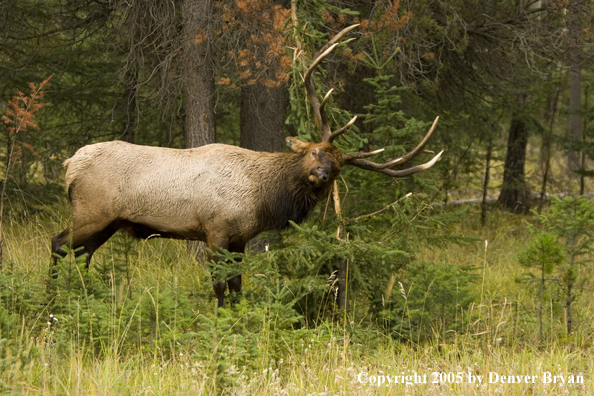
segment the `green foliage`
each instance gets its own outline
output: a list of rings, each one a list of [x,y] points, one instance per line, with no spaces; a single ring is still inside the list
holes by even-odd
[[[426,246],[442,247],[469,242],[473,238],[461,238],[451,231],[451,225],[460,220],[466,211],[436,213],[420,198],[407,196],[376,213],[356,218],[345,218],[347,238],[341,241],[336,238],[336,222],[328,220],[322,222],[316,218],[302,225],[292,224],[294,230],[283,232],[284,237],[278,246],[272,245],[268,252],[247,255],[240,267],[251,291],[244,291],[244,297],[256,304],[262,300],[262,296],[269,294],[271,283],[278,290],[288,290],[282,302],[304,318],[295,323],[299,326],[318,326],[326,321],[336,319],[337,270],[341,262],[348,262],[348,298],[352,306],[348,313],[367,312],[379,319],[383,310],[383,297],[386,283],[391,275],[406,268],[419,250]]]
[[[427,124],[417,122],[416,120],[405,117],[402,110],[398,110],[401,106],[401,94],[406,88],[397,85],[393,75],[379,75],[373,78],[368,78],[363,80],[373,86],[377,103],[371,103],[365,107],[368,113],[362,114],[365,123],[373,123],[373,138],[388,144],[385,148],[387,157],[392,158],[399,152],[404,151],[406,147],[413,143],[413,139],[417,137],[423,133]]]
[[[8,262],[0,272],[0,338],[17,339],[23,322],[32,323],[38,328],[41,315],[38,313],[40,306],[40,301],[39,296],[44,292],[44,288],[28,273],[18,268],[14,268],[13,263]]]
[[[40,354],[34,343],[34,339],[27,336],[27,330],[30,326],[39,332],[43,327],[43,318],[39,318],[44,313],[38,314],[39,302],[38,297],[42,290],[31,278],[29,274],[14,268],[11,262],[0,271],[0,373],[19,369],[29,363]],[[0,394],[11,389],[0,379]]]
[[[283,263],[282,274],[311,289],[298,304],[307,324],[318,324],[325,319],[334,317],[337,286],[337,270],[344,262],[348,267],[348,294],[350,300],[377,316],[381,310],[382,292],[377,282],[386,282],[394,272],[406,266],[421,244],[446,245],[456,239],[447,234],[446,226],[459,220],[464,213],[443,212],[439,215],[428,216],[431,209],[424,195],[410,199],[404,195],[411,191],[436,191],[432,183],[420,177],[409,178],[400,184],[384,175],[346,166],[342,171],[348,192],[343,204],[348,241],[336,240],[336,220],[326,220],[322,226],[295,226],[298,239],[285,243],[280,251],[273,251],[271,261],[279,260]],[[385,148],[384,152],[372,160],[382,162],[400,155],[416,145],[427,131],[428,124],[405,116],[402,110],[401,95],[405,90],[392,75],[382,75],[382,69],[390,59],[369,63],[379,56],[374,52],[375,58],[368,54],[367,63],[375,67],[376,76],[365,80],[374,90],[374,101],[365,107],[366,112],[359,115],[372,132],[367,135],[347,132],[335,144],[345,152]],[[312,131],[318,131],[307,108],[301,81],[295,74],[291,91],[292,112],[286,123],[296,126],[298,134],[306,140],[318,140]],[[309,49],[304,53],[313,53],[324,44],[326,39],[309,24],[307,36],[300,35],[298,25],[295,36],[301,48]],[[342,125],[350,118],[348,114],[338,110],[332,100],[327,107],[333,125]],[[297,57],[294,73],[304,73],[310,62]],[[320,72],[313,75],[316,86],[321,87],[325,77],[320,67]],[[382,208],[368,216],[359,214],[372,211],[373,207]],[[308,15],[300,17],[299,22],[312,18]],[[444,233],[435,233],[436,227]]]
[[[527,279],[517,279],[521,282],[528,282],[531,286],[535,286],[536,293],[539,297],[539,307],[538,311],[539,327],[541,342],[543,341],[543,307],[547,299],[546,290],[546,284],[551,281],[550,276],[554,269],[561,264],[564,259],[564,248],[562,244],[557,241],[557,236],[548,232],[542,232],[531,225],[530,230],[534,236],[525,249],[519,252],[518,259],[520,265],[531,270],[527,274]],[[540,272],[539,276],[534,275],[532,268]]]
[[[178,289],[175,281],[164,285],[159,283],[139,287],[133,291],[126,289],[125,284],[129,275],[125,276],[129,268],[119,266],[117,262],[112,262],[110,267],[104,264],[92,269],[86,269],[86,255],[76,256],[70,251],[67,257],[58,261],[57,270],[57,279],[52,281],[52,295],[50,309],[54,317],[58,319],[55,331],[57,343],[61,352],[71,349],[82,342],[94,348],[94,353],[101,354],[109,347],[124,348],[133,345],[153,351],[160,350],[164,353],[171,353],[173,348],[184,339],[186,331],[190,328],[196,318],[186,294]],[[121,251],[126,251],[125,246]]]
[[[79,371],[85,373],[80,380],[99,383],[104,392],[125,393],[128,385],[120,385],[119,378],[143,373],[139,394],[148,388],[163,395],[167,385],[194,384],[208,394],[268,392],[275,380],[283,386],[303,380],[303,384],[343,377],[353,364],[369,368],[369,359],[378,356],[399,356],[398,372],[421,360],[425,366],[446,359],[469,359],[463,363],[446,361],[446,367],[462,364],[472,366],[474,361],[509,354],[510,359],[535,348],[521,348],[525,344],[534,345],[533,319],[522,308],[533,299],[524,286],[508,280],[523,269],[509,259],[528,239],[519,217],[498,213],[486,235],[490,248],[485,261],[483,282],[478,282],[475,267],[483,262],[475,244],[459,245],[443,243],[460,241],[451,235],[475,233],[478,222],[467,213],[461,225],[447,221],[455,219],[449,211],[440,212],[416,200],[417,193],[371,216],[347,219],[348,241],[335,240],[335,223],[316,218],[282,234],[281,241],[266,252],[245,254],[243,263],[221,260],[221,266],[241,267],[245,287],[239,302],[216,310],[207,266],[195,263],[180,267],[187,259],[185,244],[157,239],[139,243],[120,238],[98,250],[88,271],[82,259],[69,255],[60,266],[61,273],[53,283],[59,287],[59,294],[47,296],[41,280],[47,276],[47,239],[37,237],[54,231],[35,229],[35,237],[24,235],[18,239],[34,241],[33,247],[41,247],[43,260],[29,269],[31,247],[20,247],[29,254],[22,258],[9,243],[11,258],[0,275],[0,352],[0,379],[8,386],[20,391],[22,384],[56,394],[66,387],[74,392]],[[346,319],[334,306],[334,287],[330,282],[330,263],[349,258],[349,307]],[[124,265],[124,251],[137,250],[140,254],[129,256],[132,272],[129,295]],[[592,338],[590,326],[579,326],[582,339],[575,338],[576,345],[587,348]],[[588,318],[588,295],[576,301],[576,317]],[[547,360],[561,338],[553,326],[547,347]],[[179,247],[175,255],[161,255],[162,245]],[[386,299],[387,285],[391,276],[395,275],[395,287]],[[23,235],[21,223],[7,235]],[[176,393],[191,394],[200,392],[177,388]],[[47,319],[50,312],[58,321]],[[46,303],[55,296],[54,305]]]
[[[397,157],[408,151],[417,145],[426,134],[431,124],[430,122],[423,122],[407,117],[402,109],[401,96],[407,92],[406,88],[399,85],[393,75],[381,75],[379,69],[375,77],[365,79],[364,81],[372,86],[374,90],[375,101],[364,106],[366,112],[359,115],[365,124],[371,125],[371,133],[361,136],[365,148],[384,148],[383,152],[373,158],[373,161],[381,163]],[[436,192],[435,186],[429,180],[432,170],[420,175],[416,175],[405,179],[403,188],[395,190],[396,196],[413,191],[429,191]],[[377,182],[378,178],[387,178],[383,175],[374,175],[367,171],[361,176],[368,180]],[[380,187],[376,193],[381,196],[386,194],[380,190],[386,190],[385,185]],[[421,153],[419,162],[427,160],[427,156]],[[388,193],[393,193],[393,189],[387,189]],[[369,184],[367,188],[374,188]]]
[[[576,256],[581,256],[590,251],[592,240],[592,235],[594,227],[594,203],[583,196],[559,198],[560,197],[552,197],[551,209],[548,215],[537,215],[537,220],[549,230],[559,237],[570,253]]]
[[[576,297],[583,291],[583,287],[590,278],[591,268],[587,265],[591,263],[590,254],[593,242],[594,212],[594,203],[582,196],[574,197],[569,196],[564,198],[553,197],[549,215],[540,215],[534,212],[537,220],[547,231],[543,232],[529,225],[531,231],[534,237],[528,246],[519,254],[518,259],[521,265],[528,268],[537,267],[540,272],[540,285],[541,307],[545,297],[545,283],[547,275],[555,274],[554,279],[565,295],[564,302],[567,321],[567,332],[571,333],[572,323],[571,306]],[[557,297],[555,302],[559,304],[564,298]]]
[[[552,273],[554,268],[562,262],[564,258],[564,252],[563,245],[557,241],[557,236],[549,232],[542,232],[534,227],[530,227],[530,231],[534,236],[528,245],[518,255],[518,260],[521,265],[526,268],[536,268],[541,271],[543,277]],[[529,276],[534,277],[533,273],[530,271]]]
[[[414,261],[399,273],[403,282],[398,282],[398,291],[394,292],[388,300],[383,302],[384,306],[381,315],[387,329],[395,338],[419,343],[434,338],[447,342],[455,333],[463,331],[470,318],[466,311],[470,305],[479,299],[473,289],[473,282],[477,277],[472,268],[449,263],[437,262],[422,262]]]
[[[233,378],[237,368],[253,367],[259,359],[264,358],[273,362],[281,360],[291,351],[298,353],[305,349],[303,340],[311,338],[316,331],[304,328],[297,328],[301,318],[287,301],[296,301],[288,287],[280,287],[276,289],[268,289],[259,294],[260,298],[265,298],[258,301],[244,299],[230,309],[222,308],[206,314],[200,314],[196,331],[193,335],[193,356],[196,360],[210,362],[213,371],[220,373],[231,372],[231,376],[226,376],[223,380],[228,381]],[[262,355],[265,350],[267,355]]]

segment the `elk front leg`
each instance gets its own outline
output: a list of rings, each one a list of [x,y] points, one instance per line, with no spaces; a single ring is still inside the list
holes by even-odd
[[[217,264],[220,258],[217,253],[228,248],[228,239],[221,237],[215,237],[211,236],[207,241],[207,246],[208,250],[207,257],[210,263],[215,263],[211,272],[213,283],[213,287],[215,295],[218,301],[218,308],[223,307],[224,303],[224,294],[227,287],[227,282],[223,280],[222,281],[216,271]]]
[[[218,301],[218,307],[222,307],[224,304],[224,294],[228,285],[229,289],[230,295],[231,297],[231,293],[238,294],[241,292],[242,284],[242,280],[241,275],[237,275],[227,280],[228,281],[221,280],[217,273],[213,271],[212,273],[213,285],[214,292],[216,297]],[[234,263],[238,263],[235,260]]]
[[[215,269],[212,271],[213,287],[218,303],[218,307],[222,307],[224,304],[224,293],[228,286],[230,292],[237,293],[241,292],[241,286],[242,282],[241,275],[234,276],[229,279],[222,279]],[[244,253],[245,245],[230,244],[225,238],[219,238],[219,242],[214,242],[214,238],[207,241],[207,246],[209,250],[208,255],[209,260],[215,263],[215,268],[220,259],[216,253],[226,250],[233,253]],[[230,265],[236,264],[239,262],[234,260]]]

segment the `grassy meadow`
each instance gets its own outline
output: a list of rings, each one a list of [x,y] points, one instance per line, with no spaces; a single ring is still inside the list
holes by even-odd
[[[476,207],[456,226],[458,234],[477,237],[473,242],[441,249],[428,247],[416,253],[416,259],[473,268],[473,281],[468,286],[473,297],[471,304],[461,306],[447,328],[442,328],[438,317],[430,317],[422,337],[420,327],[409,326],[404,337],[393,337],[381,320],[365,311],[365,301],[354,301],[346,315],[334,309],[331,302],[326,302],[324,318],[307,327],[285,295],[292,293],[262,267],[252,267],[244,276],[244,297],[233,306],[217,310],[207,266],[189,256],[185,242],[166,240],[133,241],[124,237],[114,238],[97,252],[88,273],[82,263],[72,258],[63,261],[56,292],[46,293],[50,238],[68,224],[67,209],[61,208],[52,213],[39,214],[5,223],[4,261],[0,279],[0,393],[10,395],[215,395],[574,395],[594,395],[594,380],[592,291],[586,286],[574,302],[574,330],[567,336],[563,310],[553,307],[555,296],[550,295],[543,320],[543,335],[540,339],[537,315],[538,299],[533,288],[521,280],[526,270],[518,265],[517,255],[532,237],[521,217],[492,209],[485,226],[481,228]],[[410,322],[420,308],[409,305],[414,285],[396,278],[392,298],[400,306],[404,322]],[[373,279],[377,287],[385,290],[390,279]],[[434,278],[426,293],[440,281]],[[248,254],[246,262],[261,255]]]

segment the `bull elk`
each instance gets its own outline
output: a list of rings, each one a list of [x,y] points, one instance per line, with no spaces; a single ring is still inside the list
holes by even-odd
[[[422,152],[435,129],[437,119],[421,142],[410,152],[382,164],[366,159],[384,150],[344,154],[332,142],[355,122],[356,116],[345,126],[335,131],[331,130],[324,108],[331,91],[319,102],[311,76],[316,66],[338,45],[339,40],[355,25],[342,30],[316,54],[304,77],[306,92],[323,137],[320,143],[307,143],[291,137],[285,139],[293,152],[257,152],[230,145],[214,144],[188,149],[177,149],[143,146],[114,141],[84,146],[63,163],[66,168],[65,181],[73,212],[71,225],[52,239],[53,264],[67,253],[62,248],[67,244],[79,254],[87,254],[87,268],[94,252],[121,228],[139,239],[153,236],[204,241],[211,252],[225,250],[242,253],[248,241],[264,231],[285,229],[291,221],[300,223],[328,193],[343,166],[350,165],[399,178],[427,169],[436,163],[441,153],[427,163],[401,170],[392,170],[393,166],[404,164]],[[214,276],[214,290],[219,306],[223,306],[225,290],[241,291],[241,279],[239,275],[225,281]]]

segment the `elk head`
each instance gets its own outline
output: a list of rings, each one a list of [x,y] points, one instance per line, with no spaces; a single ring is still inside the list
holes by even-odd
[[[384,163],[373,162],[366,159],[382,152],[384,148],[368,152],[361,152],[344,154],[333,145],[333,141],[356,122],[357,116],[353,117],[345,126],[334,131],[331,130],[324,108],[333,90],[328,91],[320,103],[318,99],[314,82],[311,77],[315,69],[324,58],[339,44],[339,40],[347,33],[360,25],[356,24],[345,28],[335,36],[319,51],[314,56],[312,63],[305,73],[304,80],[308,99],[312,107],[317,122],[322,132],[322,143],[305,143],[293,138],[286,138],[290,146],[295,152],[311,155],[312,159],[312,164],[325,163],[322,158],[328,157],[332,163],[330,174],[319,171],[317,165],[312,165],[310,179],[312,183],[324,183],[328,180],[334,180],[343,165],[349,165],[386,174],[396,178],[404,177],[427,169],[434,165],[440,157],[443,151],[434,156],[429,162],[402,170],[395,170],[390,168],[406,163],[425,151],[424,147],[431,137],[436,127],[439,117],[436,118],[427,134],[413,150],[399,157],[391,159]],[[329,169],[320,164],[320,170]],[[322,154],[315,160],[317,154]],[[325,180],[324,175],[330,177]]]
[[[308,143],[292,137],[286,137],[287,143],[292,150],[303,157],[302,163],[304,167],[303,171],[308,176],[308,180],[316,187],[323,187],[330,183],[337,177],[344,162],[342,152],[332,144],[327,142],[315,143]]]

